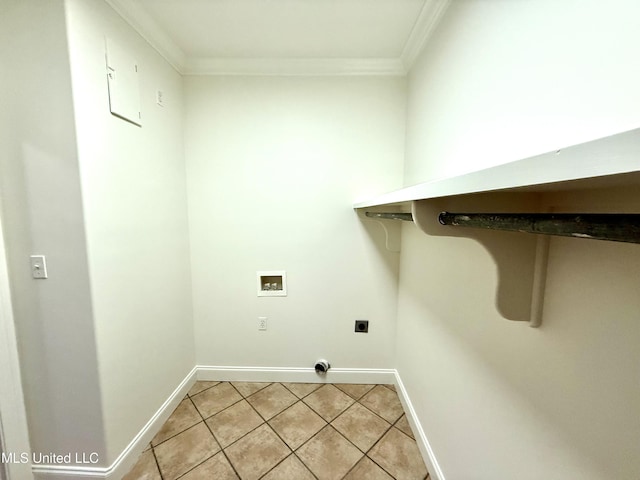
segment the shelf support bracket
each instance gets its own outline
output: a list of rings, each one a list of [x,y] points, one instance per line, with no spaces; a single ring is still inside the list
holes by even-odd
[[[542,322],[546,286],[547,272],[549,250],[550,236],[539,235],[537,239],[534,263],[531,300],[531,305],[529,322],[529,326],[533,328],[537,328],[541,326]]]
[[[376,221],[381,226],[385,233],[385,247],[388,251],[395,252],[400,252],[401,244],[401,230],[398,222],[387,222],[384,220],[392,220],[413,221],[412,213],[392,212],[374,212],[368,211],[364,213],[366,217]]]
[[[499,232],[485,229],[467,228],[453,228],[438,221],[439,213],[443,211],[471,211],[471,207],[495,211],[500,206],[507,204],[516,211],[530,211],[535,208],[539,208],[539,198],[535,195],[516,196],[508,193],[495,194],[495,193],[452,198],[453,197],[413,202],[413,215],[416,225],[429,236],[468,238],[479,242],[492,257],[497,268],[498,279],[495,300],[498,313],[505,319],[517,321],[525,321],[532,327],[541,326],[544,306],[548,249],[548,237],[539,235],[519,235],[513,232]],[[450,254],[455,255],[456,243],[452,243]]]

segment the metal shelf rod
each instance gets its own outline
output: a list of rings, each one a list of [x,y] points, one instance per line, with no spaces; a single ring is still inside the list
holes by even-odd
[[[413,217],[411,213],[397,213],[375,212],[365,212],[366,217],[381,219],[388,219],[408,221],[413,221]]]
[[[564,236],[631,243],[640,243],[640,214],[572,214],[568,213],[556,214],[528,213],[457,213],[441,212],[438,217],[438,221],[443,225],[511,231],[539,234]]]

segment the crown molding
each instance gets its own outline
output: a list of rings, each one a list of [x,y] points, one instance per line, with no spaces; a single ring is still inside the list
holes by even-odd
[[[443,16],[451,0],[426,0],[399,58],[249,58],[188,58],[184,52],[135,0],[104,0],[128,23],[169,63],[182,75],[202,75],[305,76],[368,76],[406,76]]]
[[[245,59],[233,58],[202,58],[187,60],[186,66],[182,73],[186,75],[236,75],[259,76],[348,76],[353,75],[370,76],[403,76],[407,73],[400,59],[394,58],[380,58],[368,59],[352,58],[348,59],[340,58],[313,58],[309,59],[293,58],[249,58]]]
[[[184,68],[187,58],[185,54],[182,50],[156,22],[148,15],[146,11],[135,2],[131,0],[105,0],[119,15],[171,65],[180,73],[183,73]]]
[[[426,0],[419,16],[411,32],[400,57],[400,59],[406,72],[410,71],[418,56],[422,51],[433,33],[443,17],[452,0]]]

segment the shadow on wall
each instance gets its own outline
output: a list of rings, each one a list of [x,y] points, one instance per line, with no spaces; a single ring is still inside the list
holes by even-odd
[[[572,457],[581,459],[593,472],[613,478],[629,478],[629,471],[640,471],[640,464],[635,458],[632,445],[637,445],[638,421],[630,421],[637,413],[640,388],[632,381],[634,366],[640,364],[640,355],[635,347],[640,341],[637,319],[640,303],[635,278],[640,267],[640,249],[637,245],[568,238],[553,238],[551,245],[544,322],[540,329],[530,329],[526,323],[511,323],[502,318],[509,310],[509,290],[519,288],[518,269],[500,269],[497,305],[491,302],[497,284],[495,259],[510,268],[510,255],[517,255],[517,241],[513,251],[501,251],[502,237],[517,235],[525,242],[534,235],[505,232],[481,231],[443,236],[439,233],[430,236],[407,224],[403,241],[401,269],[401,314],[412,311],[412,321],[422,325],[420,342],[425,353],[433,348],[442,353],[441,345],[453,346],[441,356],[428,378],[441,378],[443,371],[457,376],[456,387],[464,390],[465,395],[486,401],[495,395],[519,399],[510,407],[527,418],[516,425],[497,425],[510,414],[488,411],[471,413],[482,418],[471,422],[496,422],[496,429],[505,431],[504,435],[533,431],[529,438],[554,437]],[[428,386],[440,396],[459,395],[460,391],[446,391],[450,383]],[[437,212],[451,208],[450,204],[433,202],[429,207],[436,223]],[[465,403],[451,397],[448,415],[463,405],[476,405],[475,400]],[[500,387],[489,391],[489,385],[478,384],[480,373]],[[535,444],[519,446],[524,455],[535,455]],[[431,352],[420,358],[423,364],[433,360]],[[414,337],[418,330],[400,334]],[[461,417],[468,418],[469,412],[460,410]],[[459,367],[462,360],[464,371],[450,369]],[[399,329],[403,329],[404,319],[400,317]],[[611,320],[604,325],[603,316]]]
[[[377,221],[366,217],[363,211],[357,210],[355,212],[367,238],[375,248],[379,256],[384,259],[384,264],[390,274],[397,278],[399,274],[399,258],[402,221],[390,220]]]
[[[498,284],[495,297],[497,309],[501,316],[508,320],[529,321],[531,314],[532,292],[537,238],[533,235],[522,235],[517,233],[471,229],[461,229],[441,225],[438,221],[438,214],[443,211],[458,212],[530,212],[535,210],[538,199],[535,194],[499,194],[493,193],[469,195],[416,202],[414,206],[414,217],[417,224],[425,233],[432,236],[463,237],[476,240],[491,254],[498,271]]]

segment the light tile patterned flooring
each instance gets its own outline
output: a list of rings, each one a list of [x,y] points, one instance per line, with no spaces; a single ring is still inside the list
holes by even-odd
[[[124,480],[197,480],[201,479],[224,480],[391,480],[423,480],[429,477],[396,392],[391,385],[220,382],[197,382],[175,410]]]

